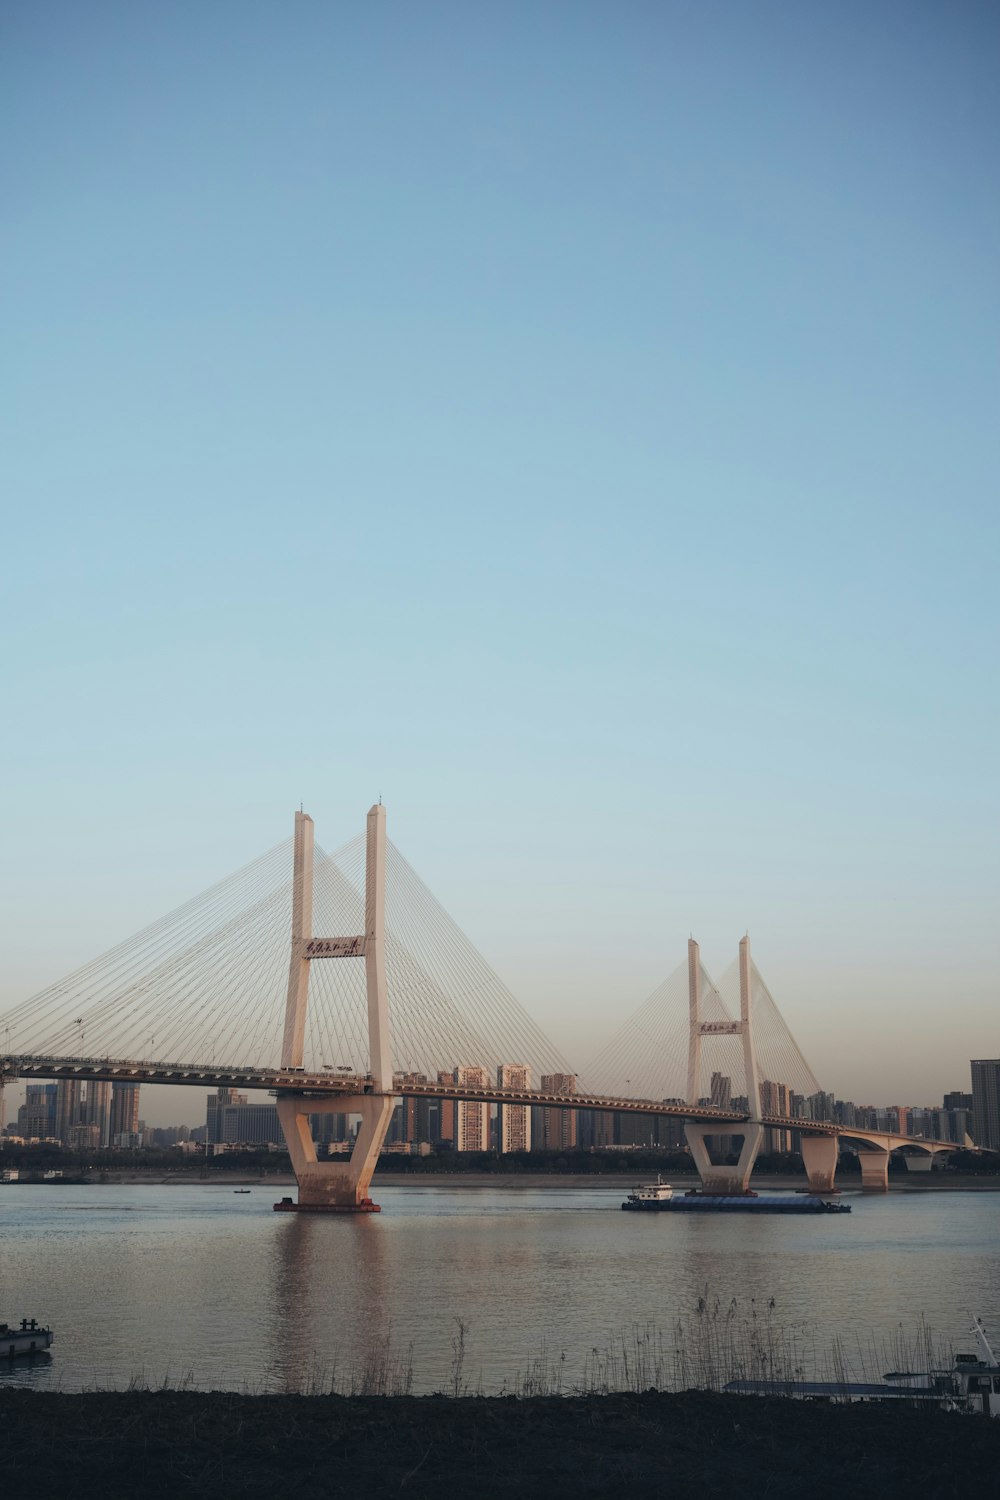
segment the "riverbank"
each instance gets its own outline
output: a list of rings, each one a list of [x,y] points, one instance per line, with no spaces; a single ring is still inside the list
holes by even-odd
[[[186,1496],[305,1494],[428,1497],[475,1494],[479,1500],[553,1500],[557,1497],[694,1497],[728,1492],[768,1496],[770,1500],[876,1500],[911,1493],[934,1499],[992,1493],[1000,1463],[1000,1420],[875,1405],[840,1406],[700,1393],[514,1398],[244,1396],[171,1391],[69,1394],[0,1388],[0,1445],[3,1449],[5,1489],[37,1495],[73,1494],[76,1500],[139,1493],[147,1500]]]
[[[411,1187],[487,1189],[605,1190],[622,1193],[639,1181],[650,1181],[651,1173],[635,1172],[597,1174],[549,1173],[415,1172],[378,1171],[372,1183],[372,1193],[376,1200],[381,1187]],[[252,1187],[269,1190],[296,1186],[292,1173],[257,1175],[226,1171],[211,1173],[136,1169],[93,1173],[86,1179],[87,1185],[212,1186]],[[982,1175],[938,1172],[889,1176],[889,1192],[934,1191],[1000,1192],[1000,1175],[986,1178]],[[754,1190],[785,1191],[806,1190],[806,1179],[800,1174],[764,1174],[751,1179]],[[53,1187],[80,1184],[80,1177],[30,1184],[24,1181],[0,1184],[0,1191],[27,1185]],[[697,1185],[697,1174],[672,1172],[669,1179],[677,1186],[686,1189]],[[860,1178],[846,1173],[838,1179],[839,1191],[860,1191]]]

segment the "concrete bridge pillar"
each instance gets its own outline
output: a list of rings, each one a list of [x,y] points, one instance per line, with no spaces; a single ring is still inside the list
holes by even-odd
[[[810,1136],[803,1134],[801,1138],[801,1149],[803,1161],[810,1189],[818,1193],[829,1193],[835,1190],[834,1182],[839,1153],[839,1145],[837,1137],[833,1135]]]
[[[362,1095],[308,1100],[293,1094],[277,1097],[277,1108],[298,1186],[297,1210],[319,1212],[379,1212],[367,1194],[396,1101],[391,1095]],[[308,1115],[329,1113],[361,1115],[361,1125],[351,1155],[318,1162]]]
[[[866,1192],[888,1192],[888,1169],[889,1155],[888,1151],[871,1149],[858,1151],[862,1177],[862,1190]]]
[[[712,1195],[739,1196],[747,1193],[753,1167],[763,1139],[763,1125],[748,1122],[726,1127],[727,1133],[743,1133],[743,1142],[737,1165],[712,1164],[706,1138],[720,1133],[720,1125],[716,1123],[686,1121],[685,1134],[704,1193]]]

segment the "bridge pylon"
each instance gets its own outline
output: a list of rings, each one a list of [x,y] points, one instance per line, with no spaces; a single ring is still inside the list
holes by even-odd
[[[742,1037],[746,1092],[751,1116],[760,1112],[760,1089],[753,1031],[750,939],[746,935],[739,946],[740,1021],[703,1021],[701,1017],[701,966],[699,944],[691,938],[688,945],[689,1015],[688,1105],[698,1105],[702,1037],[708,1035],[734,1035]],[[741,1196],[747,1194],[753,1166],[763,1141],[764,1126],[750,1119],[740,1127],[744,1138],[736,1166],[713,1164],[708,1147],[708,1137],[730,1132],[718,1124],[690,1121],[685,1123],[685,1135],[705,1193],[727,1196]]]
[[[311,963],[328,959],[365,958],[369,1038],[369,1072],[358,1094],[307,1098],[294,1092],[277,1093],[277,1109],[298,1186],[298,1203],[281,1203],[275,1207],[310,1212],[378,1212],[367,1193],[396,1102],[392,1092],[393,1075],[385,958],[385,917],[386,819],[383,805],[372,806],[367,817],[365,900],[365,929],[362,934],[320,939],[312,933],[314,832],[312,817],[300,811],[295,816],[291,950],[281,1067],[293,1070],[302,1068]],[[325,1112],[361,1116],[360,1128],[349,1159],[318,1161],[309,1115]]]

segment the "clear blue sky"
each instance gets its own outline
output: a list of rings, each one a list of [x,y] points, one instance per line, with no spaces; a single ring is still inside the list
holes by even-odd
[[[397,844],[569,1057],[582,1056],[681,959],[691,930],[718,971],[749,926],[758,961],[822,1083],[846,1098],[929,1102],[968,1082],[968,1057],[1000,1055],[997,923],[997,489],[1000,14],[992,3],[384,3],[6,3],[0,11],[4,537],[2,1005],[54,979],[281,838],[302,800],[330,847],[354,833],[381,792]]]

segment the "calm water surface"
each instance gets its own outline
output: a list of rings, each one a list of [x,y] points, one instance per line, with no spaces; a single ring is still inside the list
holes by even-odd
[[[738,1306],[740,1318],[775,1304],[770,1319],[797,1339],[824,1349],[838,1336],[848,1346],[915,1332],[923,1315],[936,1334],[962,1343],[972,1309],[1000,1334],[1000,1194],[987,1192],[897,1192],[881,1198],[844,1194],[854,1212],[830,1220],[621,1214],[622,1188],[508,1189],[424,1186],[380,1188],[381,1216],[330,1218],[273,1214],[274,1188],[256,1188],[245,1197],[222,1185],[59,1187],[14,1185],[0,1188],[0,1318],[39,1317],[57,1333],[51,1361],[0,1367],[0,1381],[63,1389],[186,1382],[198,1388],[300,1389],[361,1368],[372,1352],[390,1348],[405,1360],[411,1345],[414,1390],[450,1389],[459,1319],[466,1327],[463,1379],[490,1392],[509,1387],[540,1358],[561,1371],[565,1387],[580,1379],[590,1351],[610,1348],[628,1330],[654,1324],[668,1336],[679,1318],[690,1318],[707,1288],[710,1305]]]

